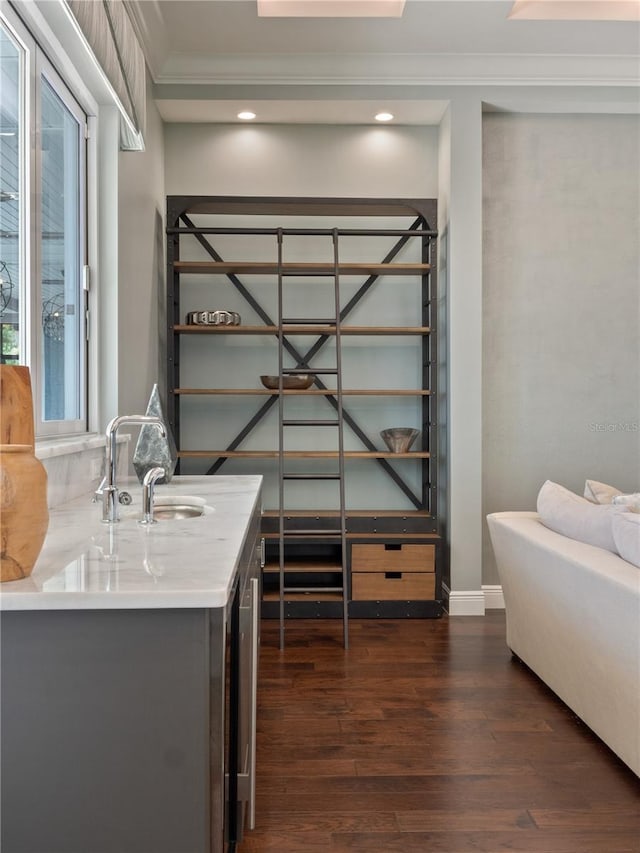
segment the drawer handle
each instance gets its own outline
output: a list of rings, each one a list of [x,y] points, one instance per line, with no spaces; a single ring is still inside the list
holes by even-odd
[[[390,571],[384,573],[385,577],[385,579],[402,579],[402,572]]]
[[[400,551],[402,548],[402,544],[396,543],[385,543],[384,546],[385,551]]]

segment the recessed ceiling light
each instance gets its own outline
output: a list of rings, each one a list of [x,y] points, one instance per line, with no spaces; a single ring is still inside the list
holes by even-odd
[[[251,111],[242,111],[236,115],[240,120],[252,120],[256,118],[256,114]]]
[[[401,17],[406,0],[257,0],[258,16],[285,17]]]
[[[375,115],[375,120],[382,122],[386,122],[391,121],[394,117],[392,113],[386,112],[381,112]]]

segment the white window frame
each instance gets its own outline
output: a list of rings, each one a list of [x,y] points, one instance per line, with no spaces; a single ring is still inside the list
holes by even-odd
[[[41,211],[39,203],[34,213],[35,232],[32,237],[38,249],[34,252],[38,266],[31,292],[34,307],[33,312],[36,321],[33,325],[35,349],[31,353],[30,363],[36,366],[34,388],[34,408],[37,434],[41,436],[83,432],[87,431],[87,344],[86,321],[88,308],[86,291],[82,289],[82,270],[87,264],[87,154],[86,149],[87,117],[64,82],[42,52],[38,51],[36,55],[36,139],[41,139],[41,80],[45,79],[60,100],[78,123],[80,162],[78,191],[80,200],[79,211],[79,247],[78,268],[80,276],[77,293],[79,318],[78,338],[73,343],[80,357],[78,368],[78,405],[81,417],[76,420],[43,421],[41,408],[43,397],[43,338],[41,315],[42,295],[41,289],[43,277],[40,253]],[[41,145],[35,148],[36,187],[40,187],[41,173]]]
[[[79,122],[81,160],[80,197],[80,245],[79,269],[88,269],[88,213],[90,209],[87,178],[90,156],[87,143],[88,116],[66,83],[56,70],[35,38],[15,13],[3,5],[2,22],[24,53],[25,71],[21,94],[24,129],[22,137],[20,194],[27,202],[21,206],[21,226],[22,230],[20,300],[20,362],[30,366],[33,395],[36,438],[43,439],[88,432],[89,418],[87,316],[90,295],[84,289],[78,294],[79,334],[77,345],[80,361],[78,377],[80,418],[73,420],[43,421],[42,403],[43,395],[43,352],[40,235],[41,218],[39,184],[41,171],[40,154],[41,79],[45,78],[65,106]]]

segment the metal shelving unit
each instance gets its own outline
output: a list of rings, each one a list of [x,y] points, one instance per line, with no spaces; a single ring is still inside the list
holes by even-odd
[[[278,460],[279,507],[268,507],[263,516],[263,532],[269,557],[264,576],[263,616],[280,618],[283,638],[285,617],[300,616],[343,618],[345,646],[348,641],[348,616],[439,616],[443,610],[439,569],[442,521],[437,511],[435,398],[436,394],[436,263],[435,200],[306,199],[170,196],[167,201],[167,410],[178,448],[178,465],[207,460],[207,473],[216,474],[228,460],[253,460],[258,468],[266,460]],[[311,372],[315,383],[307,390],[274,389],[239,387],[188,387],[181,385],[181,340],[235,338],[272,335],[278,350],[279,375]],[[421,388],[369,388],[343,387],[340,365],[331,371],[313,366],[326,344],[331,341],[338,363],[342,357],[343,340],[363,336],[379,339],[415,337],[421,342]],[[416,543],[433,549],[435,588],[425,599],[397,599],[369,601],[352,599],[350,567],[357,547],[376,542],[391,552]],[[349,401],[365,398],[416,399],[421,410],[421,448],[397,454],[375,446],[350,409]],[[181,441],[181,405],[192,397],[215,398],[255,398],[257,408],[225,446],[185,447]],[[261,322],[234,326],[187,326],[181,306],[182,277],[221,276],[245,301]],[[350,325],[349,316],[386,275],[421,281],[421,317],[416,325]],[[340,441],[334,450],[318,449],[312,440],[305,450],[287,447],[286,401],[304,396],[324,400],[333,411]],[[341,493],[333,506],[320,510],[287,506],[283,496],[287,466],[306,459],[335,469]],[[373,461],[411,508],[404,510],[362,510],[345,506],[345,461],[358,464]],[[298,217],[331,216],[338,224],[345,217],[411,217],[410,227],[327,228],[216,226],[203,225],[210,213],[231,220],[236,216]],[[311,282],[315,292],[329,281],[335,285],[335,314],[288,318],[283,315],[283,288],[296,288],[296,276]],[[231,235],[272,240],[279,250],[266,260],[229,260],[222,257],[216,246],[217,240]],[[341,261],[340,242],[355,237],[393,238],[393,245],[380,262]],[[282,244],[295,237],[328,238],[335,249],[332,261],[284,259]],[[249,450],[242,446],[275,406],[280,424],[278,446]],[[194,240],[206,253],[208,260],[182,260],[181,241]],[[395,260],[405,246],[414,239],[420,241],[420,262],[404,263]],[[279,296],[276,316],[264,306],[265,276]],[[410,460],[421,468],[420,487],[417,491],[400,468]],[[344,449],[343,433],[346,429],[361,444],[359,449]],[[351,297],[341,305],[340,282],[353,281]],[[315,337],[314,345],[301,347],[299,339]],[[292,553],[292,563],[286,555],[285,537]],[[320,420],[312,418],[312,438]],[[387,572],[390,582],[403,572]],[[246,280],[260,275],[260,286]]]

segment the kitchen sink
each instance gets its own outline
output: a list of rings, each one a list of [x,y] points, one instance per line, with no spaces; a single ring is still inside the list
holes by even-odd
[[[177,504],[173,505],[154,505],[153,517],[157,521],[174,520],[172,519],[180,520],[199,517],[205,514],[205,506],[182,504]]]
[[[215,511],[213,507],[207,505],[205,499],[200,497],[187,495],[165,495],[159,494],[155,496],[153,517],[156,522],[181,521],[197,518],[210,514]],[[121,519],[141,521],[142,515],[141,510],[137,509],[132,512],[121,512]]]

